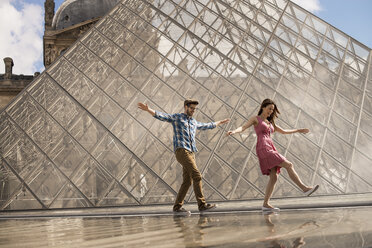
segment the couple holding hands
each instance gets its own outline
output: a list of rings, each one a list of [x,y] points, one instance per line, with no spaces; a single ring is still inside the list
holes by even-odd
[[[172,124],[174,133],[173,138],[173,146],[176,158],[183,168],[183,180],[175,201],[173,208],[174,213],[191,213],[182,207],[186,195],[192,183],[199,211],[207,211],[216,208],[215,204],[206,203],[202,189],[202,177],[200,172],[197,167],[195,160],[195,154],[197,150],[195,142],[195,134],[197,129],[200,130],[212,129],[218,126],[229,122],[231,119],[226,119],[215,122],[203,123],[197,121],[192,117],[198,104],[197,100],[189,99],[184,101],[184,113],[168,114],[153,110],[146,104],[142,103],[138,103],[138,108],[149,113],[158,120],[169,122]],[[265,99],[262,103],[257,116],[251,116],[244,125],[226,133],[228,136],[242,132],[248,128],[253,126],[257,136],[256,153],[258,157],[262,175],[269,175],[269,181],[266,188],[264,200],[262,208],[263,211],[279,211],[279,208],[270,205],[269,201],[272,195],[281,168],[285,168],[293,181],[305,194],[309,196],[319,188],[319,185],[311,187],[304,185],[294,169],[292,163],[288,161],[285,157],[278,153],[271,138],[271,134],[276,131],[282,134],[301,133],[308,133],[310,129],[302,129],[284,130],[275,124],[275,120],[280,113],[275,103],[270,99]]]

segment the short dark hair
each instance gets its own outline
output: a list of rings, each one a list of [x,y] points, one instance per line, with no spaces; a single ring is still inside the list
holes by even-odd
[[[184,106],[190,106],[188,105],[193,104],[198,105],[199,103],[197,100],[193,99],[186,99],[184,102]]]

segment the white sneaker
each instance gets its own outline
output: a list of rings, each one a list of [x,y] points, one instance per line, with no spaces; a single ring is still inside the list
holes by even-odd
[[[279,212],[280,210],[280,208],[276,207],[271,208],[262,206],[262,211],[267,212]]]

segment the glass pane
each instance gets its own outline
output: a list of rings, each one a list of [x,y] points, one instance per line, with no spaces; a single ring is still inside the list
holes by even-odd
[[[60,191],[65,186],[67,182],[65,178],[61,174],[49,161],[43,161],[40,168],[33,173],[26,181],[29,185],[31,189],[40,200],[47,206],[51,204],[56,196],[58,195]]]
[[[342,75],[344,79],[356,87],[360,89],[364,89],[365,79],[365,77],[361,74],[355,71],[350,67],[346,65],[344,65]]]
[[[315,169],[317,157],[319,150],[319,148],[304,137],[304,135],[296,134],[292,137],[292,141],[288,150],[293,154],[299,159],[305,163],[311,168]]]
[[[286,99],[290,99],[291,102],[295,105],[301,105],[305,95],[305,92],[291,83],[290,81],[285,78],[283,78],[281,82],[280,88],[278,90],[279,94],[280,92]]]
[[[34,169],[38,167],[42,160],[44,159],[41,153],[31,140],[24,136],[22,136],[18,141],[8,152],[2,155],[5,160],[7,165],[11,167],[18,176],[23,180],[30,177],[30,174],[33,173]]]
[[[366,112],[364,110],[361,114],[360,128],[365,132],[368,133],[372,133],[372,116]]]
[[[288,100],[282,96],[278,94],[274,97],[274,101],[275,101],[278,108],[281,113],[280,116],[280,118],[291,126],[294,126],[296,121],[299,110],[299,107]]]
[[[358,118],[360,110],[360,109],[351,103],[341,96],[337,94],[333,109],[336,112],[347,120],[355,125],[357,125]]]
[[[330,129],[331,130],[340,137],[350,144],[353,144],[355,139],[356,133],[356,126],[355,126],[348,121],[343,118],[339,115],[337,113],[333,112],[332,114],[328,125]]]
[[[337,30],[331,27],[329,27],[330,33],[327,33],[328,36],[337,43],[343,47],[346,48],[348,41],[348,37],[347,37],[343,34]]]
[[[308,92],[320,102],[326,106],[330,106],[332,102],[335,92],[331,90],[323,84],[313,78],[311,78],[309,84]]]
[[[325,127],[317,120],[313,118],[313,117],[302,111],[298,120],[297,127],[302,128],[309,128],[310,132],[306,134],[306,137],[313,142],[318,145],[320,145],[321,141],[322,141]]]
[[[23,93],[19,98],[19,100],[13,104],[12,105],[7,111],[9,114],[17,123],[23,129],[27,129],[34,125],[40,117],[40,114],[42,111],[41,107],[29,96],[25,93]]]
[[[330,88],[333,89],[335,89],[337,84],[338,76],[334,74],[326,68],[317,63],[316,62],[314,68],[315,76],[318,80],[322,82]]]
[[[355,52],[357,56],[358,56],[364,60],[366,61],[368,58],[370,51],[370,50],[365,47],[366,46],[360,44],[360,43],[353,41],[352,44]]]
[[[80,163],[84,160],[87,155],[86,153],[79,143],[78,143],[69,136],[65,134],[60,140],[56,147],[48,154],[51,159],[58,167],[63,173],[69,176],[79,167]]]
[[[209,182],[213,185],[215,186],[215,188],[227,198],[230,198],[231,194],[233,193],[234,187],[236,183],[238,178],[238,174],[225,165],[222,161],[216,158],[213,158],[207,169],[204,172],[203,177]]]
[[[362,91],[352,85],[344,80],[345,79],[340,79],[338,91],[340,93],[346,98],[350,100],[353,103],[358,106],[360,106],[362,101],[362,97],[363,95]]]
[[[331,132],[327,132],[324,145],[324,150],[329,153],[332,157],[343,164],[348,167],[350,166],[352,152],[352,148],[351,145],[342,140],[335,135]]]
[[[372,162],[372,160],[370,159],[359,151],[355,151],[353,158],[352,164],[352,168],[351,168],[353,172],[367,182],[372,182],[372,167],[370,166]]]
[[[365,95],[364,104],[363,109],[369,113],[370,114],[372,114],[372,92],[370,93],[367,92]]]
[[[357,143],[356,146],[358,149],[359,150],[364,153],[367,157],[372,158],[372,138],[369,134],[362,131],[359,131],[357,139]]]
[[[33,127],[29,129],[28,134],[33,141],[45,152],[48,154],[51,152],[60,141],[61,138],[64,133],[64,131],[48,114],[44,113],[43,113],[38,121]]]

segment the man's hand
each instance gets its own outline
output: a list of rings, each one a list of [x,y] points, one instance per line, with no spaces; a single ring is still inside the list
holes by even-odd
[[[148,104],[145,104],[140,102],[136,105],[138,105],[138,108],[149,113],[153,116],[155,116],[155,111],[153,109],[149,108]]]
[[[138,108],[144,111],[148,111],[149,109],[148,104],[146,104],[139,102],[138,104]]]
[[[216,122],[216,126],[218,126],[222,124],[228,123],[230,120],[228,117],[227,119],[221,120]]]

